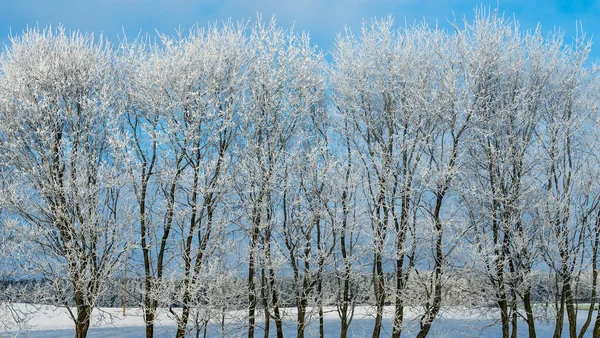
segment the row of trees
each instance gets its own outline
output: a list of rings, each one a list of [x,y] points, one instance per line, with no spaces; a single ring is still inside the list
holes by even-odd
[[[177,35],[121,42],[116,48],[90,35],[58,29],[31,29],[13,38],[0,59],[0,151],[1,263],[4,279],[39,278],[50,280],[52,301],[69,309],[79,338],[86,337],[93,308],[115,278],[134,277],[139,283],[147,337],[153,337],[156,312],[166,308],[177,323],[176,337],[183,337],[195,323],[207,320],[207,307],[223,314],[244,307],[248,337],[254,337],[257,329],[283,337],[284,305],[296,305],[298,337],[303,337],[310,318],[318,319],[320,337],[324,336],[324,305],[335,303],[341,322],[341,337],[346,337],[357,304],[374,307],[373,338],[381,337],[386,305],[393,306],[393,337],[401,337],[407,308],[420,312],[418,338],[427,336],[461,276],[486,276],[485,285],[467,286],[493,290],[486,301],[496,303],[503,337],[516,336],[518,320],[524,319],[531,338],[541,314],[531,288],[540,273],[555,279],[551,298],[556,338],[567,325],[570,338],[581,337],[588,329],[600,336],[600,317],[596,316],[600,217],[598,87],[596,71],[586,61],[591,45],[582,35],[566,45],[560,33],[521,32],[517,24],[482,9],[471,22],[455,23],[451,31],[419,25],[396,29],[391,18],[371,22],[356,36],[349,31],[338,38],[330,63],[311,43],[309,37],[259,19],[253,24],[224,24]],[[590,309],[583,326],[577,327],[577,299],[585,278]],[[372,296],[365,300],[358,289],[368,275]],[[234,303],[229,287],[238,290],[242,281],[245,301]]]

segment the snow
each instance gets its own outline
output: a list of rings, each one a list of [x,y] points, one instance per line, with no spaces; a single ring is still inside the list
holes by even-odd
[[[12,310],[29,316],[23,331],[14,326],[3,333],[0,337],[35,337],[44,338],[73,337],[73,323],[66,309],[47,305],[12,304]],[[495,338],[501,336],[500,327],[493,319],[483,318],[481,310],[473,311],[463,308],[445,308],[439,319],[434,323],[430,337],[486,337]],[[94,310],[92,324],[87,337],[106,338],[114,337],[131,338],[143,337],[145,331],[141,308],[127,308],[127,316],[122,316],[122,308],[101,308]],[[373,325],[373,308],[365,306],[355,308],[355,316],[350,328],[350,337],[362,337],[369,336]],[[176,323],[164,308],[158,312],[155,328],[155,338],[173,337],[176,330]],[[243,316],[243,311],[229,312],[226,321],[227,337],[241,337],[245,335]],[[325,308],[325,337],[339,336],[340,322],[335,308]],[[405,326],[403,336],[407,337],[414,336],[419,326],[416,311],[407,310],[405,314]],[[294,319],[297,311],[291,309],[282,309],[285,315],[284,336],[295,336],[296,330]],[[393,307],[386,307],[382,337],[390,336],[393,311]],[[536,322],[537,334],[541,337],[552,336],[553,324],[546,322]],[[218,323],[210,323],[207,332],[207,337],[221,337],[221,329]],[[318,337],[318,320],[313,319],[306,332],[306,337]],[[519,337],[527,337],[526,324],[521,322],[519,328]],[[7,307],[1,307],[0,318],[5,318],[10,314]],[[262,337],[262,324],[259,320],[257,335]],[[578,328],[584,320],[584,313],[580,313]],[[568,336],[566,326],[562,336]],[[591,328],[585,336],[591,338]],[[270,330],[274,330],[274,322]],[[490,316],[496,317],[493,312]],[[190,337],[196,336],[194,332]]]

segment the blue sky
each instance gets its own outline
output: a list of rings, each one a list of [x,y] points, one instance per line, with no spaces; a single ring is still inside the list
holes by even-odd
[[[11,29],[14,35],[28,26],[42,26],[61,23],[71,30],[76,29],[103,33],[115,43],[124,30],[128,36],[135,36],[141,30],[153,33],[156,29],[165,33],[174,33],[177,27],[188,28],[194,24],[205,26],[209,23],[226,19],[241,20],[254,18],[257,12],[262,12],[264,18],[275,14],[280,24],[287,27],[295,23],[296,29],[310,31],[312,38],[322,49],[327,50],[331,47],[337,34],[343,30],[345,25],[357,32],[363,19],[393,15],[398,23],[426,20],[432,26],[437,22],[444,27],[448,27],[447,20],[453,17],[472,16],[474,7],[481,4],[498,8],[507,15],[514,15],[524,29],[533,29],[539,21],[546,32],[551,31],[556,27],[563,29],[569,42],[576,34],[576,20],[580,20],[588,36],[594,36],[598,42],[592,52],[592,59],[600,58],[600,1],[588,0],[567,1],[551,0],[501,0],[497,1],[437,0],[0,0],[0,44],[5,44]]]

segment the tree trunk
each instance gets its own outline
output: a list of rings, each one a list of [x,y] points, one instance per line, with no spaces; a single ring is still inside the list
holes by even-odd
[[[510,323],[509,325],[508,303],[506,297],[506,295],[502,293],[498,295],[498,303],[497,301],[500,311],[501,317],[502,333],[502,337],[505,338],[509,338],[510,334],[509,333],[509,329]]]
[[[149,175],[144,177],[142,184],[142,189],[141,198],[139,203],[140,213],[141,246],[143,255],[144,267],[145,274],[144,275],[144,292],[143,301],[146,338],[153,338],[154,313],[155,309],[153,308],[151,295],[152,291],[152,285],[151,266],[149,249],[147,241],[147,234],[145,205],[146,201],[147,182],[149,178]]]
[[[571,278],[570,274],[566,274],[563,283],[563,293],[565,293],[565,303],[567,312],[567,316],[569,324],[569,338],[577,338],[576,327],[576,315],[574,301],[571,288]]]
[[[149,294],[150,291],[145,291],[146,293],[144,297],[144,315],[146,338],[152,338],[154,337],[153,333],[154,323],[154,314],[155,312],[152,306]]]
[[[185,305],[186,303],[187,305],[186,299],[185,299],[187,295],[185,295],[184,298],[184,304],[182,309],[182,313],[181,317],[178,318],[177,325],[176,338],[185,338],[187,324],[188,322],[190,311],[189,306]]]
[[[536,335],[534,318],[531,300],[531,286],[529,285],[526,289],[523,299],[524,307],[526,314],[526,319],[528,326],[528,328],[529,338],[536,338]]]
[[[597,257],[598,249],[600,242],[600,228],[598,228],[598,224],[596,224],[595,236],[594,243],[592,249],[592,281],[591,294],[590,305],[586,319],[582,326],[578,336],[578,338],[582,338],[588,329],[591,322],[594,311],[596,307],[597,295],[597,282],[598,278]],[[594,337],[598,337],[596,334],[595,330],[593,331]]]
[[[306,320],[306,312],[308,304],[308,297],[312,289],[311,285],[311,281],[309,280],[310,270],[310,265],[309,258],[311,249],[310,244],[310,238],[307,237],[306,240],[303,259],[304,261],[304,268],[302,282],[302,287],[299,292],[298,313],[297,320],[298,318],[298,327],[297,338],[304,338],[305,330],[307,325]]]
[[[518,319],[517,300],[516,296],[513,290],[511,305],[511,312],[512,316],[511,321],[512,330],[511,334],[511,338],[517,338],[518,336]]]
[[[317,287],[317,291],[319,295],[320,299],[319,300],[318,310],[319,320],[319,337],[321,338],[325,338],[324,321],[324,313],[322,301],[322,281],[323,280],[319,279]]]
[[[345,246],[346,245],[342,244],[344,248],[342,253],[344,257],[345,271],[343,281],[342,302],[340,311],[341,323],[341,329],[340,338],[347,338],[347,334],[350,323],[350,319],[348,315],[350,299],[350,285],[349,281],[351,272],[350,269],[349,262],[346,256],[345,250]],[[345,238],[342,238],[342,243],[344,243]]]
[[[403,269],[403,260],[398,259],[396,263],[397,267],[396,276],[396,296],[395,307],[394,322],[393,327],[392,338],[398,338],[401,336],[403,321],[403,312],[404,308],[403,304],[403,300],[400,293],[403,289],[404,281],[404,277],[402,273]]]
[[[348,332],[348,326],[346,322],[345,324],[345,319],[346,318],[342,319],[342,325],[341,329],[340,338],[347,338]]]
[[[561,338],[564,320],[565,298],[564,292],[561,292],[561,294],[558,303],[555,304],[556,309],[555,320],[555,328],[553,336],[553,338]],[[558,282],[556,283],[557,287],[557,293],[558,291]]]
[[[258,225],[255,223],[253,227],[252,235],[250,241],[250,251],[248,269],[248,300],[249,304],[248,313],[248,338],[254,338],[255,324],[256,299],[255,290],[255,269],[256,249],[259,231]]]
[[[379,249],[383,244],[382,242],[381,245],[377,245],[377,251],[379,251],[375,253],[374,279],[376,307],[376,314],[374,327],[373,331],[372,338],[379,338],[381,330],[383,315],[383,308],[385,301],[385,283],[383,271],[382,259],[382,255]],[[381,240],[377,239],[377,241],[384,242]]]
[[[596,314],[596,319],[594,325],[593,331],[593,335],[591,335],[595,338],[600,337],[600,306]]]
[[[79,304],[77,306],[77,316],[75,326],[75,338],[86,338],[88,330],[90,326],[91,316],[92,310],[91,306]],[[83,302],[75,300],[78,303]]]
[[[317,245],[319,252],[318,266],[317,281],[317,289],[318,305],[319,327],[319,337],[324,338],[325,335],[324,330],[324,323],[323,300],[323,295],[322,284],[323,280],[322,276],[324,269],[325,262],[324,261],[324,250],[323,245],[321,239],[321,223],[318,217],[315,222],[316,222],[317,234]]]
[[[421,329],[416,338],[422,338],[426,337],[430,330],[433,322],[440,310],[441,304],[442,274],[443,254],[443,250],[442,246],[443,242],[443,232],[442,223],[440,215],[443,200],[445,192],[437,195],[436,204],[434,211],[434,219],[436,230],[435,260],[434,264],[433,285],[433,299],[430,306],[427,306],[425,321],[421,323]]]
[[[270,321],[269,304],[267,296],[267,284],[264,263],[264,262],[261,268],[261,288],[260,286],[261,294],[261,298],[263,303],[264,319],[264,338],[268,338],[270,331]]]
[[[395,276],[396,280],[396,295],[394,321],[393,325],[392,338],[400,338],[402,330],[404,313],[404,305],[403,292],[406,286],[408,280],[410,269],[410,261],[409,268],[404,269],[404,262],[406,255],[404,251],[405,249],[406,238],[408,229],[410,195],[406,192],[409,189],[404,185],[402,196],[400,220],[396,217],[394,205],[391,206],[397,239],[396,250],[397,255]],[[405,168],[403,173],[404,181],[408,182],[412,181]],[[406,167],[407,156],[406,152],[403,152],[403,161]]]
[[[304,338],[304,329],[306,324],[305,321],[305,317],[306,305],[302,299],[301,300],[298,305],[297,324],[297,338]]]
[[[282,316],[280,311],[279,298],[276,287],[275,280],[275,271],[273,265],[271,250],[271,230],[268,230],[265,237],[265,251],[267,270],[268,275],[266,276],[265,283],[268,283],[266,291],[270,291],[271,300],[273,307],[273,317],[275,322],[276,330],[276,334],[277,338],[283,338],[283,331]],[[271,220],[271,215],[267,214],[268,219]],[[265,305],[265,312],[267,309],[267,305]],[[268,321],[268,318],[265,320]]]
[[[341,252],[344,265],[344,270],[342,296],[342,303],[340,312],[341,322],[341,327],[340,338],[347,338],[348,330],[351,320],[348,314],[350,302],[350,287],[351,263],[348,254],[346,239],[348,234],[348,224],[349,210],[348,201],[350,197],[349,194],[349,185],[351,170],[351,155],[350,142],[348,138],[347,125],[347,120],[345,125],[346,135],[346,151],[348,156],[345,177],[345,181],[344,189],[342,193],[342,206],[343,210],[342,227],[340,240]]]
[[[598,252],[600,248],[600,212],[599,212],[596,220],[595,227],[595,239],[593,249],[593,257],[592,255],[593,263],[592,267],[593,269],[593,280],[592,299],[595,303],[597,296],[597,289],[598,269],[597,258]],[[595,338],[600,337],[600,306],[596,312],[596,318],[593,329],[593,337]],[[589,311],[589,316],[595,310],[592,306]],[[591,320],[591,316],[589,319]]]

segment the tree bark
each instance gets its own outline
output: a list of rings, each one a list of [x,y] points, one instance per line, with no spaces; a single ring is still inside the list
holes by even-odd
[[[76,305],[77,311],[77,316],[75,324],[75,338],[86,338],[87,336],[88,330],[90,326],[92,309],[89,305],[84,305],[82,299],[76,299],[77,307]]]

